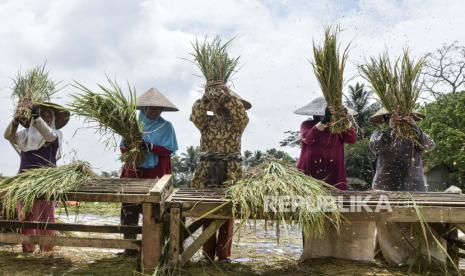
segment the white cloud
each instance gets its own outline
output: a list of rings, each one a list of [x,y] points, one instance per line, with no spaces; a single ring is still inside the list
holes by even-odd
[[[234,90],[252,102],[253,108],[249,114],[251,120],[243,138],[243,148],[252,150],[277,147],[285,130],[296,129],[304,118],[293,114],[293,110],[309,101],[320,92],[308,62],[311,52],[312,39],[320,40],[323,26],[328,23],[341,23],[345,30],[342,37],[345,43],[353,39],[353,44],[347,76],[356,75],[355,64],[363,61],[364,57],[377,54],[387,49],[391,54],[398,54],[407,44],[418,54],[431,51],[445,43],[457,40],[464,45],[465,35],[461,30],[465,24],[465,19],[462,15],[465,5],[463,1],[418,0],[408,1],[370,0],[324,1],[232,1],[182,1],[80,0],[58,1],[10,0],[0,2],[0,90],[0,106],[4,111],[0,117],[0,125],[5,127],[11,117],[13,107],[10,98],[11,77],[21,68],[26,69],[46,61],[53,77],[66,83],[76,80],[94,88],[96,82],[105,83],[105,72],[122,82],[129,80],[140,93],[155,85],[180,107],[181,112],[165,114],[176,128],[181,149],[199,143],[199,134],[189,121],[190,106],[199,95],[202,79],[195,76],[198,72],[194,65],[184,59],[189,58],[190,42],[197,36],[222,34],[226,37],[236,37],[231,49],[232,55],[241,55],[242,68],[234,77]],[[83,126],[79,120],[75,119],[64,129],[66,141],[65,151],[76,150],[79,158],[90,161],[97,169],[118,169],[117,153],[105,148],[91,130],[81,130],[73,137],[75,129]],[[18,166],[18,157],[3,138],[0,142],[0,173],[14,174]],[[70,86],[63,89],[61,102],[66,102],[66,94],[74,91]]]

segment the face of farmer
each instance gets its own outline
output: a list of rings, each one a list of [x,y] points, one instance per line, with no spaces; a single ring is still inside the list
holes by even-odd
[[[147,118],[151,120],[155,120],[159,118],[162,111],[162,108],[158,107],[145,107],[144,109],[144,113]]]
[[[53,112],[50,110],[41,110],[40,115],[43,120],[47,123],[47,125],[51,126],[51,125],[53,121]]]

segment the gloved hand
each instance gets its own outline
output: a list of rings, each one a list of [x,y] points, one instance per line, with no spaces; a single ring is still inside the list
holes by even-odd
[[[39,106],[33,104],[33,105],[30,106],[31,112],[31,114],[32,118],[36,119],[39,118],[40,114],[40,110]]]
[[[149,151],[151,150],[153,146],[150,142],[145,142],[147,141],[143,140],[139,142],[139,147],[140,149],[145,151]]]
[[[331,121],[331,113],[329,107],[326,107],[325,109],[325,113],[324,117],[321,121],[321,123],[326,125],[327,124]]]

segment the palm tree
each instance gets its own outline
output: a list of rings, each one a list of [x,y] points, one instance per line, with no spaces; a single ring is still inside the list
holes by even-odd
[[[357,113],[354,117],[357,124],[361,131],[359,131],[359,135],[361,138],[369,136],[371,133],[371,127],[368,121],[370,116],[372,116],[376,110],[377,105],[371,104],[370,101],[370,97],[372,96],[373,92],[366,89],[365,84],[357,82],[355,86],[349,85],[349,90],[347,94],[348,95],[344,95],[345,99],[345,103],[347,107],[353,110]]]
[[[186,150],[186,151],[181,154],[180,162],[184,172],[193,174],[199,162],[199,147],[189,146]]]

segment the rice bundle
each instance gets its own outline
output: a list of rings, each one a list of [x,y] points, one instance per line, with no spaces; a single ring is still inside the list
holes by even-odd
[[[227,92],[228,90],[225,85],[233,74],[237,71],[236,68],[239,61],[239,57],[234,58],[228,57],[227,48],[233,39],[229,40],[223,44],[221,36],[216,36],[212,41],[208,42],[206,37],[202,43],[197,39],[192,45],[195,51],[191,54],[194,58],[194,62],[201,71],[206,80],[205,92],[211,100],[215,99],[220,95],[221,91]]]
[[[65,193],[76,189],[84,183],[96,177],[88,163],[80,161],[75,161],[70,164],[58,167],[46,167],[28,170],[15,176],[0,181],[0,191],[4,214],[10,218],[14,217],[17,203],[23,203],[22,214],[18,214],[19,217],[30,212],[36,199],[41,199],[49,201],[66,201]]]
[[[344,81],[343,74],[347,59],[350,43],[340,54],[340,46],[338,43],[338,36],[340,32],[339,26],[333,30],[330,26],[325,28],[325,36],[323,45],[317,46],[313,42],[313,57],[312,66],[316,77],[320,85],[324,97],[328,105],[333,107],[336,112],[331,118],[331,122],[329,128],[332,133],[341,133],[347,130],[350,126],[350,121],[347,115],[342,101]]]
[[[410,57],[408,50],[404,50],[402,57],[399,57],[393,64],[390,60],[389,56],[385,54],[377,58],[371,58],[367,64],[360,66],[360,70],[363,77],[370,82],[372,88],[378,97],[381,103],[390,114],[396,115],[400,116],[402,121],[395,126],[394,132],[397,138],[402,137],[413,141],[417,141],[418,137],[412,126],[408,122],[409,118],[415,118],[414,111],[417,107],[417,101],[421,92],[422,84],[420,81],[420,74],[425,61],[425,57],[421,57],[416,61]]]
[[[28,122],[31,118],[31,114],[30,105],[35,104],[39,104],[45,102],[49,102],[52,95],[56,93],[55,83],[51,80],[49,78],[48,72],[45,71],[45,63],[44,65],[33,68],[24,75],[18,73],[14,80],[14,86],[12,95],[13,99],[17,102],[16,107],[15,116],[22,122]]]
[[[248,171],[244,177],[238,180],[232,181],[227,189],[227,191],[233,203],[235,216],[244,221],[250,218],[262,218],[266,220],[275,220],[284,224],[284,226],[291,225],[293,221],[299,224],[307,237],[312,236],[318,237],[324,235],[325,224],[328,219],[338,228],[340,217],[336,202],[331,199],[329,191],[335,188],[320,180],[315,179],[297,170],[292,164],[288,164],[281,161],[270,159]],[[292,212],[284,208],[288,207]],[[281,198],[284,202],[279,202]],[[324,212],[330,210],[328,214]]]
[[[73,101],[70,108],[74,113],[85,118],[86,122],[92,125],[99,133],[107,136],[106,143],[108,145],[115,141],[116,135],[120,135],[124,139],[127,146],[127,151],[122,154],[120,158],[122,162],[126,163],[133,168],[136,168],[137,164],[144,159],[145,154],[139,147],[139,143],[142,139],[143,127],[137,116],[136,97],[135,89],[128,84],[129,97],[125,97],[121,88],[116,81],[112,81],[108,78],[110,87],[108,88],[98,84],[101,92],[95,92],[88,88],[76,82],[75,87],[83,92],[72,95]]]

